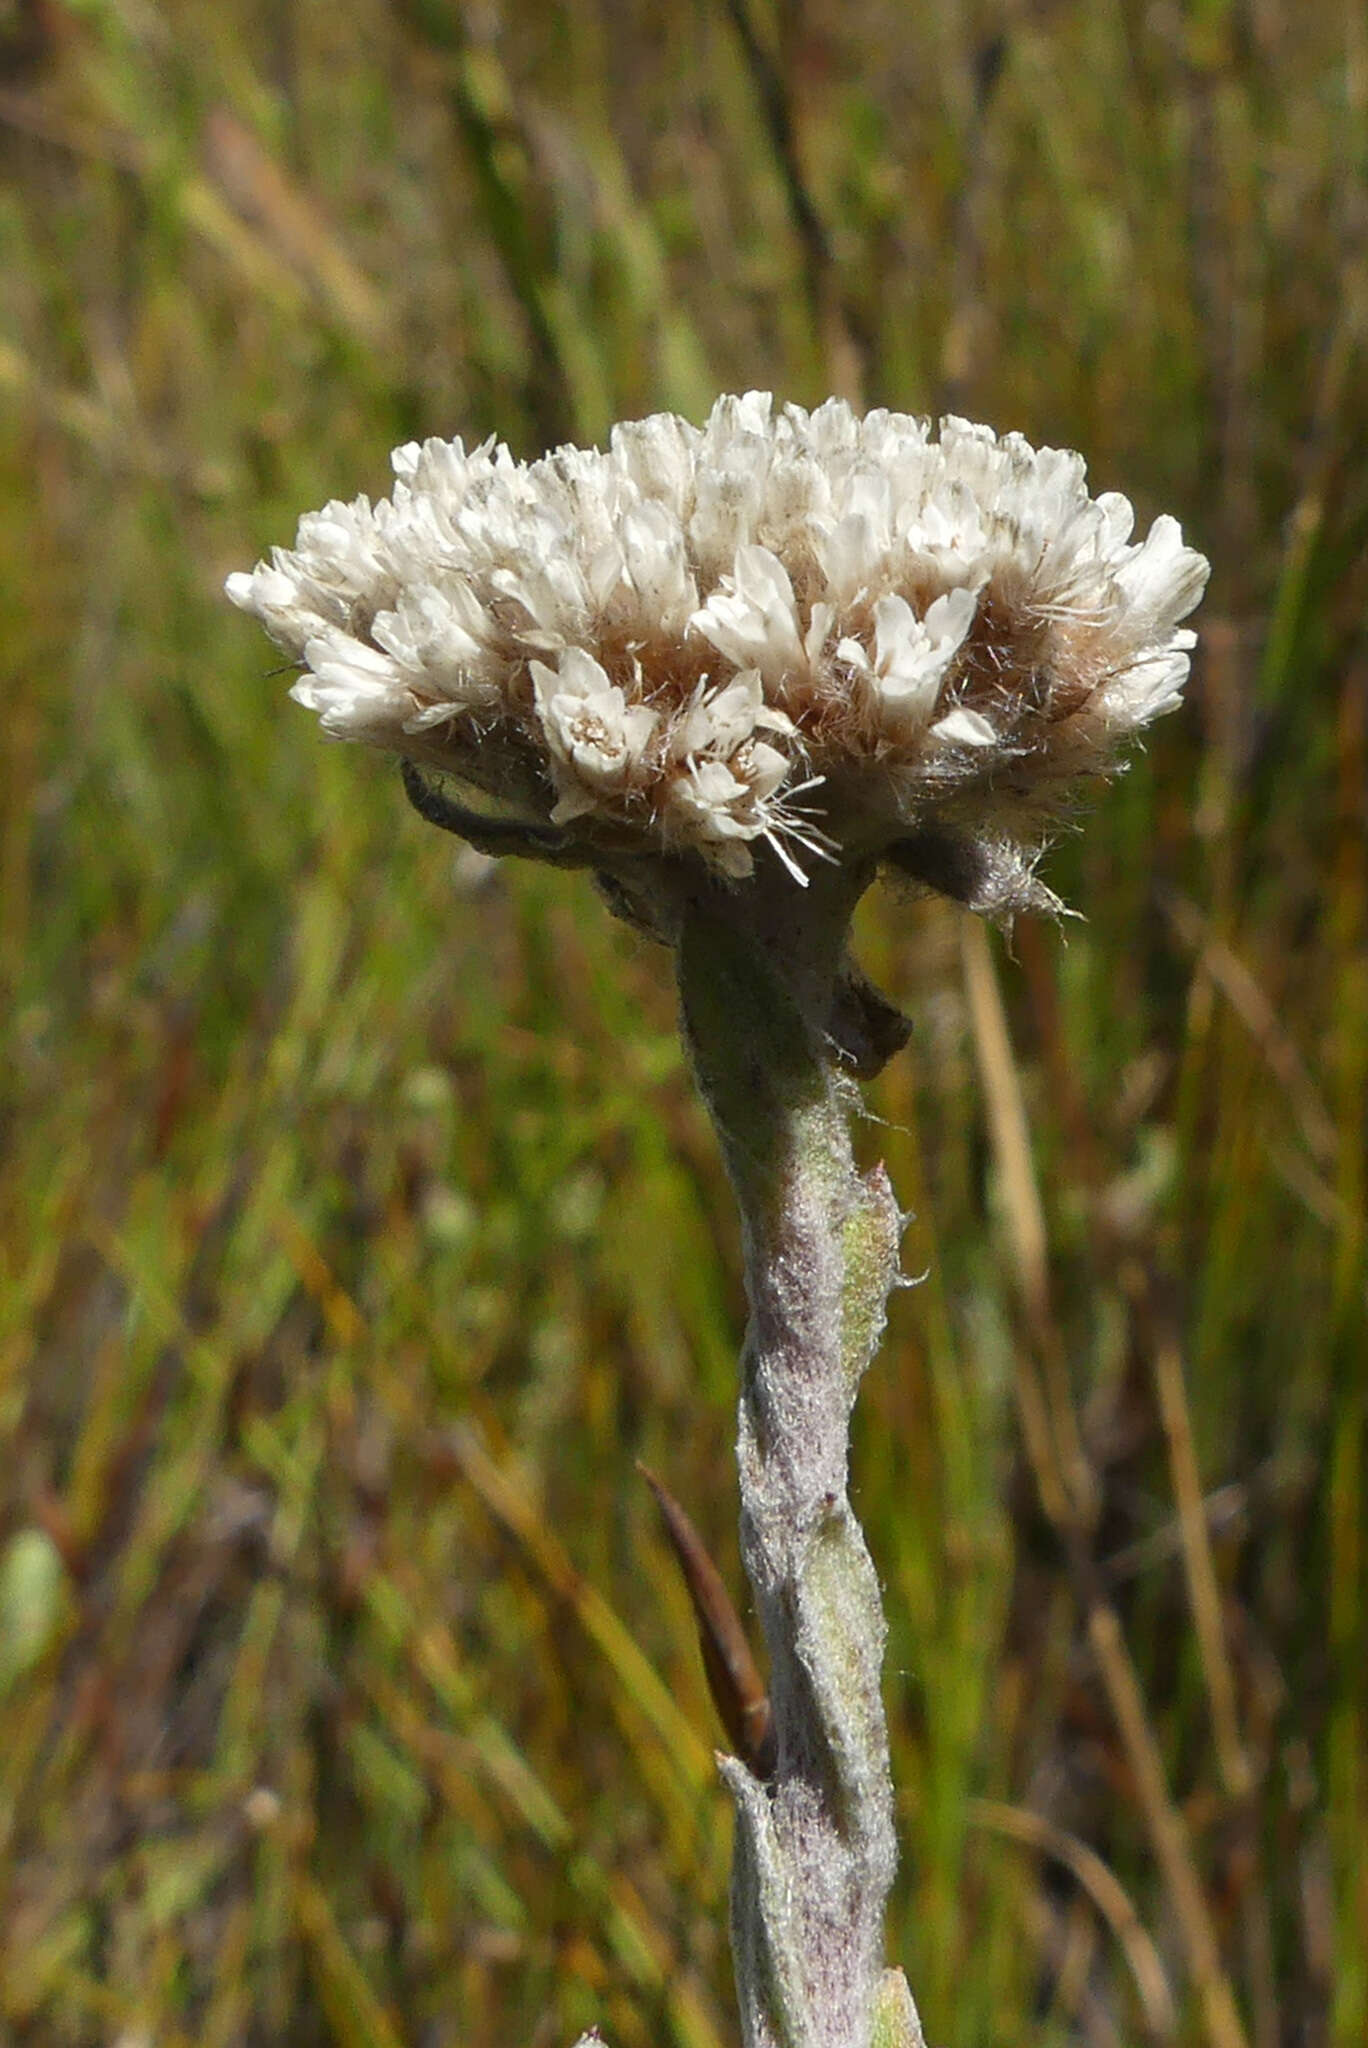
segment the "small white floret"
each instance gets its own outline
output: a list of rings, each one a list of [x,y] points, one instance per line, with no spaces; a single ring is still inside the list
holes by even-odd
[[[881,719],[890,731],[912,732],[932,717],[944,677],[973,624],[978,599],[974,590],[960,589],[939,596],[920,619],[905,599],[897,594],[881,599],[875,609],[875,657],[869,676],[871,691]]]
[[[369,740],[392,745],[399,744],[406,721],[416,709],[392,658],[335,628],[325,628],[307,642],[303,651],[309,671],[291,687],[291,697],[317,714],[325,730],[336,737]]]
[[[566,648],[557,671],[535,660],[530,665],[537,709],[558,776],[561,796],[552,814],[553,822],[562,823],[594,807],[599,795],[623,793],[640,773],[659,720],[649,706],[628,703],[622,689],[613,683],[599,663],[582,648]]]
[[[693,616],[693,626],[739,669],[754,668],[768,687],[780,692],[789,678],[807,668],[792,584],[783,563],[766,547],[750,545],[737,549],[733,572]]]

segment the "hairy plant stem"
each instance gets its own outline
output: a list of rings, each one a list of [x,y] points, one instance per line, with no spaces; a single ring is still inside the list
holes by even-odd
[[[846,969],[844,943],[860,880],[837,870],[799,896],[790,883],[770,897],[760,883],[690,903],[682,917],[677,954],[685,1034],[740,1205],[750,1319],[742,1359],[739,1436],[742,1553],[767,1643],[777,1762],[765,1782],[734,1757],[721,1765],[738,1813],[732,1887],[732,1941],[746,2048],[896,2048],[921,2040],[902,1976],[882,1969],[884,1907],[897,1863],[888,1746],[880,1680],[885,1628],[876,1573],[847,1498],[849,1421],[860,1379],[882,1334],[888,1294],[897,1277],[901,1219],[883,1166],[859,1173],[847,1127],[854,1086],[838,1068],[829,1029]]]

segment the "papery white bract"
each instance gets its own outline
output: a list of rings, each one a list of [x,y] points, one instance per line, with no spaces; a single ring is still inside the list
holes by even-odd
[[[301,520],[296,543],[227,587],[305,671],[293,690],[329,730],[446,769],[572,835],[587,861],[690,857],[739,882],[765,844],[800,883],[815,859],[895,860],[917,873],[907,845],[936,842],[935,871],[978,907],[999,914],[1043,898],[1031,872],[1052,820],[1079,779],[1113,771],[1136,732],[1179,699],[1194,638],[1178,624],[1200,599],[1208,567],[1165,516],[1136,544],[1130,504],[1117,494],[1089,497],[1082,458],[950,418],[939,427],[883,410],[860,417],[835,399],[809,413],[756,393],[720,400],[702,429],[665,414],[615,428],[606,451],[566,448],[526,465],[498,445],[432,441],[396,450],[393,498],[331,505]]]

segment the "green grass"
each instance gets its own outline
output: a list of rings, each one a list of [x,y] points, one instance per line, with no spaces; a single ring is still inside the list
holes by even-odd
[[[1174,2040],[1230,2042],[1194,1985],[1190,1917],[1157,1850],[1088,1605],[1118,1617],[1211,1931],[1251,2048],[1357,2048],[1368,2034],[1368,1318],[1365,1313],[1368,1050],[1368,271],[1368,37],[1351,2],[1017,7],[994,69],[980,9],[784,1],[751,23],[796,138],[789,176],[728,4],[462,7],[89,1],[0,10],[0,988],[0,2034],[27,2043],[566,2043],[596,2020],[617,2048],[734,2042],[724,1928],[729,1825],[687,1603],[633,1459],[659,1470],[738,1585],[730,1440],[741,1297],[730,1199],[677,1049],[667,961],[611,923],[578,878],[473,865],[408,813],[390,766],[323,743],[220,586],[328,496],[384,491],[389,447],[414,433],[502,434],[522,454],[664,404],[700,415],[721,388],[960,410],[1088,451],[1096,483],[1179,515],[1216,564],[1190,703],[1051,861],[1050,878],[1088,921],[994,945],[1014,1054],[995,1065],[955,911],[890,900],[863,918],[867,963],[918,1020],[912,1048],[872,1091],[863,1141],[916,1212],[890,1338],[860,1408],[854,1482],[891,1612],[888,1688],[905,1855],[889,1931],[937,2048],[1146,2040],[1125,1943],[1050,1846],[1080,1837],[1126,1890],[1175,2002]],[[1200,1485],[1210,1498],[1215,1637],[1195,1620],[1159,1380],[1178,1360]],[[1082,1564],[1039,1501],[1032,1389],[1056,1451],[1076,1434],[1097,1507]],[[1045,1293],[1029,1255],[1030,1196],[993,1108],[1020,1095],[1050,1249]]]

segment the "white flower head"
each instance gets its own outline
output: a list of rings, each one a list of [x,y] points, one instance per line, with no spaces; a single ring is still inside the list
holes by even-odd
[[[810,413],[755,393],[720,400],[702,429],[665,414],[615,428],[606,451],[566,448],[526,465],[499,446],[428,441],[396,450],[393,498],[331,505],[302,519],[295,546],[227,583],[231,600],[254,614],[303,670],[293,692],[333,734],[386,748],[515,804],[532,833],[527,848],[621,872],[628,862],[693,862],[740,883],[763,857],[801,885],[817,861],[896,864],[994,914],[1045,898],[1032,873],[1052,821],[1081,777],[1113,772],[1140,729],[1179,700],[1195,636],[1179,624],[1200,598],[1208,568],[1167,516],[1135,543],[1131,505],[1117,494],[1088,495],[1083,458],[951,418],[939,427],[884,410],[861,417],[835,399]]]

